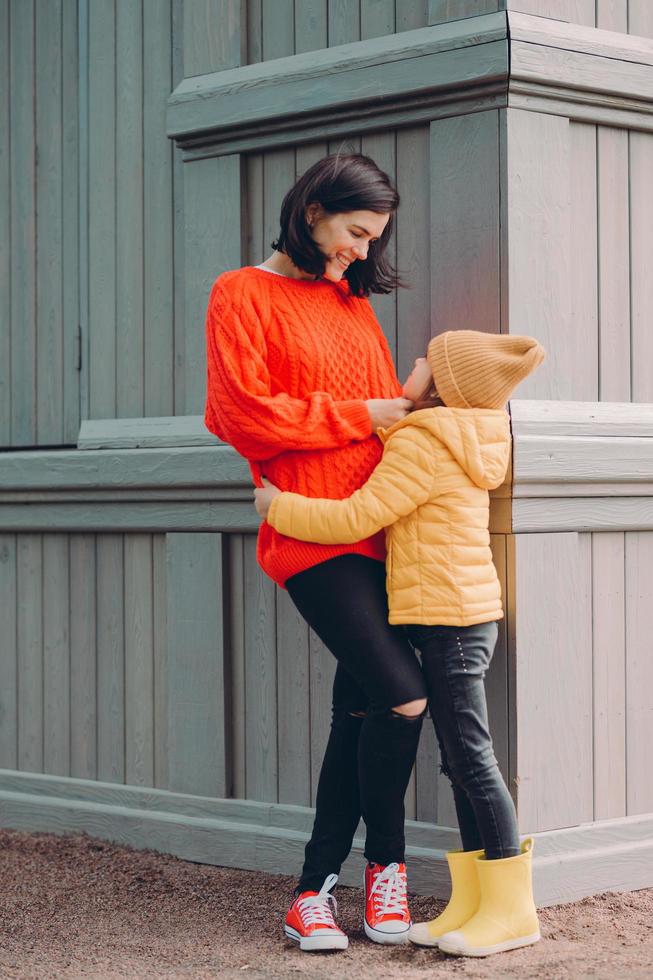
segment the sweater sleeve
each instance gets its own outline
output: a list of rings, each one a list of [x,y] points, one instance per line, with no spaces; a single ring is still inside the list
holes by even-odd
[[[336,400],[329,393],[317,391],[305,399],[291,397],[287,392],[273,392],[266,360],[266,343],[262,325],[254,309],[244,301],[238,310],[229,295],[216,284],[211,297],[207,314],[207,392],[205,423],[208,429],[229,444],[250,461],[266,460],[285,451],[339,448],[353,441],[366,439],[372,432],[371,418],[364,400]]]
[[[350,544],[366,538],[411,513],[429,498],[435,478],[435,458],[429,440],[419,431],[402,429],[388,440],[382,459],[366,483],[348,498],[337,500],[308,498],[294,493],[284,492],[274,498],[266,520],[280,533],[299,540],[325,544]]]

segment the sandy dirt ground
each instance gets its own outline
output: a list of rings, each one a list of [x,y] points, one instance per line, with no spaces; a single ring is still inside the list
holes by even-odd
[[[81,836],[60,836],[0,831],[0,880],[3,886],[0,913],[0,978],[57,978],[265,978],[339,980],[346,978],[415,978],[438,977],[627,980],[653,977],[653,889],[623,894],[606,894],[569,905],[541,911],[543,939],[536,946],[482,960],[459,959],[411,946],[391,948],[371,944],[361,928],[362,891],[352,888],[337,889],[341,924],[351,937],[348,951],[325,954],[303,954],[282,935],[281,924],[294,884],[293,879],[190,863],[149,851],[137,851]],[[443,904],[431,899],[412,896],[411,909],[415,922],[432,916]]]

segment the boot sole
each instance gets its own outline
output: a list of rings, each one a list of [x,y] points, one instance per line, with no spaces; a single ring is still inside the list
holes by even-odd
[[[462,947],[453,945],[441,940],[438,944],[441,951],[451,955],[474,957],[483,957],[524,947],[531,945],[540,940],[541,936],[539,932],[527,936],[486,947]]]
[[[408,937],[409,929],[399,933],[387,933],[376,930],[369,926],[366,919],[364,921],[364,930],[367,937],[375,943],[386,945],[400,945],[408,942]]]
[[[331,934],[322,936],[318,935],[305,937],[289,926],[284,926],[284,932],[287,937],[298,944],[301,950],[309,952],[314,951],[319,951],[342,950],[347,949],[349,940],[346,935],[340,936]]]
[[[417,946],[425,948],[439,948],[439,937],[430,939],[423,940],[419,940],[412,937],[409,932],[408,938],[409,942]]]

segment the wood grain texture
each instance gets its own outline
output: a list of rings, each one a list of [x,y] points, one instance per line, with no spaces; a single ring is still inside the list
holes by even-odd
[[[241,799],[247,797],[246,774],[246,690],[245,609],[246,602],[245,581],[244,535],[232,534],[227,536],[228,568],[226,576],[228,612],[228,629],[225,644],[225,689],[229,692],[226,700],[227,712],[227,742],[231,750],[229,795]]]
[[[125,670],[125,780],[131,784],[149,786],[154,786],[154,732],[152,594],[152,540],[150,534],[136,533],[125,536],[124,562]]]
[[[509,10],[513,10],[542,17],[551,18],[591,27],[595,27],[595,0],[503,0],[503,6]]]
[[[653,633],[653,592],[651,572],[653,565],[653,533],[649,530],[629,533],[625,536],[626,644],[626,758],[627,770],[626,801],[628,814],[640,814],[653,812],[653,783],[650,777],[650,748],[653,738],[653,711],[651,705],[651,693],[653,689],[653,660],[651,656],[651,637]]]
[[[593,712],[594,820],[602,820],[626,815],[626,694],[625,690],[626,662],[624,533],[616,532],[592,534],[592,626],[593,648]]]
[[[9,27],[10,5],[9,0],[1,0],[0,5],[0,131],[6,135],[0,147],[0,321],[7,326],[0,333],[0,446],[6,447],[11,444],[11,255],[11,172],[10,167],[11,147],[10,114],[10,48]]]
[[[70,606],[69,547],[66,535],[45,534],[43,538],[43,691],[44,771],[58,775],[70,776],[71,712],[71,701],[79,692],[79,677],[71,674],[69,620]]]
[[[630,34],[641,36],[649,38],[653,38],[653,7],[648,0],[628,0],[628,29]]]
[[[534,335],[548,352],[545,362],[519,386],[518,393],[520,398],[571,398],[574,394],[576,365],[572,360],[567,341],[571,326],[571,285],[570,281],[571,245],[569,216],[571,205],[570,158],[570,133],[568,120],[509,108],[507,112],[507,213],[509,298],[509,333]]]
[[[168,587],[166,562],[167,536],[162,534],[152,536],[153,608],[154,698],[154,786],[169,789],[169,737],[168,714],[169,681],[168,644],[167,635],[168,631],[167,596]]]
[[[596,0],[596,27],[607,31],[624,32],[628,32],[628,12],[629,0]]]
[[[125,783],[125,600],[124,587],[125,575],[124,552],[124,537],[120,534],[98,534],[97,542],[97,778],[108,783]]]
[[[279,765],[279,782],[278,799],[280,803],[291,803],[308,806],[311,801],[310,741],[312,724],[310,695],[309,628],[285,590],[276,589],[278,737]]]
[[[599,285],[599,389],[601,401],[629,401],[631,396],[630,303],[629,204],[628,133],[601,126],[598,131],[598,249]]]
[[[499,241],[499,146],[498,113],[482,112],[434,121],[431,125],[431,231],[430,252],[431,274],[431,335],[462,327],[498,332],[500,320],[499,298],[500,266]]]
[[[520,534],[515,541],[514,568],[516,594],[515,655],[517,744],[516,771],[519,824],[522,832],[549,830],[591,820],[593,816],[591,587],[592,583],[590,539],[588,534]]]
[[[122,567],[110,567],[107,578],[103,577],[102,559],[104,552],[93,534],[72,534],[69,539],[70,587],[70,775],[86,779],[115,778],[111,770],[102,768],[106,719],[117,708],[102,668],[106,666],[106,623],[101,614],[118,590],[122,598],[123,590]],[[122,658],[119,677],[114,674],[112,682],[122,684]],[[122,775],[123,759],[121,754],[118,764]],[[119,640],[121,655],[123,639],[121,628]],[[118,571],[119,578],[108,577]]]
[[[262,575],[256,560],[256,538],[248,534],[244,547],[244,582],[245,594],[249,600],[246,606],[245,635],[245,698],[246,738],[246,795],[248,799],[276,802],[278,798],[278,758],[277,729],[278,723],[277,692],[276,608],[274,583]]]
[[[232,0],[183,0],[183,41],[184,75],[188,77],[233,67],[241,63],[242,26],[241,21],[241,4]]]
[[[22,771],[43,772],[43,591],[42,568],[42,535],[28,533],[18,537],[16,559],[16,592],[18,597],[16,627],[17,648],[18,766]]]
[[[0,538],[0,598],[1,620],[3,624],[3,655],[0,659],[0,766],[9,769],[18,767],[18,659],[17,636],[17,542],[15,536],[2,534]]]
[[[225,719],[223,581],[222,535],[209,534],[167,534],[166,539],[168,715],[169,789],[206,796],[224,797],[227,792],[225,742]]]
[[[429,0],[428,23],[432,25],[452,20],[456,20],[501,11],[504,0]]]
[[[653,402],[653,332],[650,327],[653,322],[653,278],[650,274],[650,257],[653,246],[653,159],[653,135],[631,132],[629,136],[629,171],[630,175],[629,192],[630,214],[630,263],[631,395],[634,402]]]
[[[598,310],[599,272],[597,262],[598,247],[597,234],[597,126],[579,123],[570,123],[571,210],[570,221],[571,237],[571,311],[573,328],[565,339],[569,360],[573,366],[573,382],[567,387],[579,401],[596,401],[599,397],[599,355]]]

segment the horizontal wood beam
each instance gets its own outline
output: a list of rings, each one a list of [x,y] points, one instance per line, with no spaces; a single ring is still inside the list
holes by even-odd
[[[506,14],[500,13],[386,36],[186,79],[172,93],[168,103],[167,132],[181,147],[199,149],[199,155],[219,155],[268,146],[294,144],[308,138],[324,138],[337,133],[404,125],[438,116],[443,102],[455,103],[459,112],[487,108],[486,97],[495,105],[497,92],[506,88],[508,58]],[[469,110],[459,104],[469,99]]]
[[[87,833],[97,838],[173,854],[185,860],[276,873],[298,872],[304,845],[310,833],[315,810],[305,807],[231,799],[217,799],[153,789],[44,775],[0,770],[0,823],[2,827],[34,832]],[[543,906],[572,901],[599,891],[643,888],[653,886],[653,819],[649,815],[601,821],[535,835],[534,888],[537,905]],[[445,897],[450,887],[444,853],[460,845],[455,830],[426,823],[406,822],[407,853],[411,871],[411,888],[421,894]],[[364,840],[359,833],[340,877],[342,884],[359,885]]]

